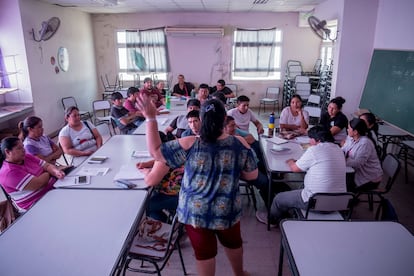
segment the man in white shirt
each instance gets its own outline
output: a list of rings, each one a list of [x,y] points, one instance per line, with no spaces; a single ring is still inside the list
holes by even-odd
[[[286,161],[290,168],[294,172],[306,172],[304,180],[304,188],[280,193],[274,197],[270,210],[271,224],[278,223],[286,214],[289,209],[294,208],[306,209],[310,197],[316,193],[333,193],[346,192],[346,164],[344,154],[338,145],[334,144],[334,139],[331,133],[321,126],[316,126],[309,130],[308,134],[311,146],[306,151],[297,161],[290,159]],[[259,212],[255,215],[260,222],[267,223],[267,213]]]
[[[242,95],[237,98],[237,107],[227,111],[227,115],[232,116],[235,120],[236,123],[239,128],[245,131],[249,132],[249,123],[252,122],[256,126],[258,134],[263,134],[264,132],[263,126],[253,113],[249,108],[249,104],[250,100],[247,96]]]

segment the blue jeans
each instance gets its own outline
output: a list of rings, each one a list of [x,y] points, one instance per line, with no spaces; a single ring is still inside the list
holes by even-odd
[[[166,214],[163,211],[164,209],[172,212],[175,213],[178,203],[178,195],[168,195],[161,193],[154,193],[151,197],[148,204],[146,211],[148,216],[152,218],[163,222],[167,222],[168,218]]]
[[[261,196],[267,208],[268,197],[269,183],[269,181],[267,175],[259,171],[258,173],[258,177],[254,180],[252,180],[248,181],[249,184],[254,186],[258,189]]]
[[[308,204],[304,202],[301,195],[302,189],[295,190],[284,192],[278,193],[273,200],[271,207],[270,212],[271,219],[278,221],[282,219],[289,209],[294,208],[306,209]]]

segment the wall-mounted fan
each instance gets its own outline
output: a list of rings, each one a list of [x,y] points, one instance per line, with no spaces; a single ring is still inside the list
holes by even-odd
[[[324,40],[328,39],[332,41],[335,41],[337,37],[331,38],[331,31],[330,29],[326,27],[327,23],[326,20],[320,20],[314,16],[309,16],[308,18],[308,22],[313,32],[319,37]]]
[[[55,34],[58,29],[60,25],[60,19],[57,17],[53,17],[48,20],[49,21],[44,21],[43,20],[41,29],[39,32],[39,38],[37,39],[36,40],[34,28],[32,31],[33,38],[36,42],[45,41],[49,39]]]

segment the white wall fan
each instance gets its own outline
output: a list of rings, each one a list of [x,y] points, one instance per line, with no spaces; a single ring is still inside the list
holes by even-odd
[[[55,34],[58,29],[60,25],[60,19],[57,17],[53,17],[48,20],[49,21],[44,21],[43,20],[41,29],[39,32],[39,37],[38,39],[36,38],[34,29],[32,29],[32,32],[33,38],[36,42],[45,41],[49,39]]]
[[[308,22],[313,32],[320,38],[324,40],[328,39],[332,41],[334,41],[337,39],[337,35],[334,36],[336,37],[331,37],[331,31],[328,27],[327,29],[327,24],[326,20],[319,20],[317,17],[313,16],[309,16],[308,18]]]

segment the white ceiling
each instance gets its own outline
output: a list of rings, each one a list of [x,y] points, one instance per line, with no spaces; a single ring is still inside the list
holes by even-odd
[[[88,13],[126,13],[153,12],[157,13],[162,12],[300,12],[310,12],[315,6],[327,0],[39,0],[41,1],[62,6],[75,8]]]

